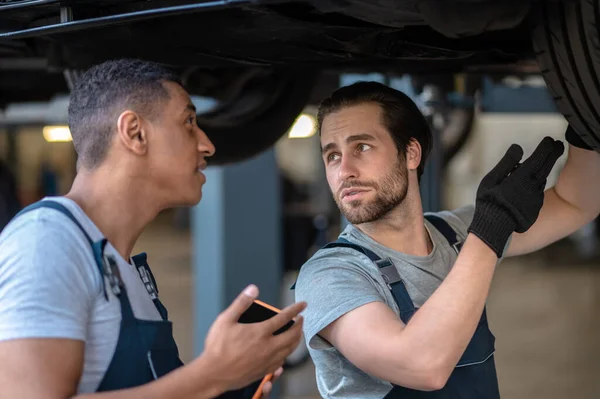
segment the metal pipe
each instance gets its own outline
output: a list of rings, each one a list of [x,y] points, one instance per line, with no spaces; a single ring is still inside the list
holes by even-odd
[[[189,12],[196,12],[208,10],[217,10],[236,5],[264,3],[275,3],[280,1],[248,0],[218,0],[199,3],[166,7],[107,16],[55,24],[5,33],[0,33],[0,39],[20,39],[52,34],[70,32],[88,28],[103,27],[150,19],[157,16],[171,16]]]
[[[34,7],[40,5],[45,5],[52,4],[60,2],[60,0],[30,0],[32,1],[21,2],[10,4],[0,6],[0,12],[4,11],[21,9],[26,8]]]

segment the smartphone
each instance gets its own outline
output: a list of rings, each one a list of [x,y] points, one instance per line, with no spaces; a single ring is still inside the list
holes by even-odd
[[[259,300],[254,300],[252,304],[241,316],[237,321],[241,323],[255,323],[264,321],[280,313],[280,309]],[[251,399],[261,399],[263,387],[266,382],[271,381],[273,377],[273,373],[270,373],[263,378],[260,384]],[[273,335],[281,334],[290,328],[294,323],[293,319],[286,324],[274,332]]]
[[[280,309],[259,300],[254,300],[252,304],[241,316],[237,322],[244,323],[255,323],[264,321],[280,313]],[[274,332],[273,335],[277,335],[286,331],[294,324],[293,319],[286,324]]]

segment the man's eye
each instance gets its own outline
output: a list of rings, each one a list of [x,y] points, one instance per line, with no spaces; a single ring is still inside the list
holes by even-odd
[[[333,154],[329,154],[327,157],[328,162],[330,162],[334,161],[338,158],[338,154],[332,153]]]
[[[367,144],[360,144],[358,147],[360,151],[365,151],[371,148],[371,146]]]

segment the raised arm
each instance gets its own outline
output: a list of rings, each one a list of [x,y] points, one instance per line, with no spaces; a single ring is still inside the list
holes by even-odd
[[[596,218],[600,212],[600,185],[598,181],[600,174],[600,154],[590,148],[577,137],[574,131],[569,127],[566,134],[567,141],[570,143],[568,157],[564,167],[559,176],[556,185],[545,192],[545,199],[537,221],[528,231],[522,234],[514,234],[507,252],[507,257],[529,253],[540,249],[569,235]]]

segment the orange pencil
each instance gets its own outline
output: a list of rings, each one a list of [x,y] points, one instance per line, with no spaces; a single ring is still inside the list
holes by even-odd
[[[262,395],[262,391],[264,386],[267,382],[272,380],[274,374],[273,373],[269,373],[264,377],[259,386],[257,390],[253,396],[252,399],[260,399]],[[279,314],[281,310],[268,304],[256,299],[254,302]]]
[[[272,380],[273,374],[274,373],[270,373],[264,377],[259,386],[257,390],[253,396],[252,399],[260,399],[262,396],[263,386],[264,388],[265,383]]]

